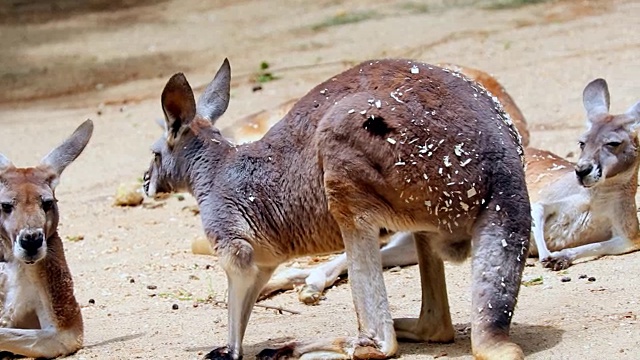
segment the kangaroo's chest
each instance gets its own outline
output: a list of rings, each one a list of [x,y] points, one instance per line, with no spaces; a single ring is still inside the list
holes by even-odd
[[[38,286],[39,282],[30,275],[25,273],[15,265],[10,263],[3,263],[0,267],[0,273],[3,299],[0,320],[1,326],[5,327],[26,328],[46,328],[52,324],[51,320],[44,309],[44,305],[41,292]]]
[[[607,210],[606,206],[597,206],[584,199],[578,201],[560,202],[552,205],[545,221],[545,240],[550,250],[555,251],[567,247],[571,247],[605,240],[611,236],[611,211]]]

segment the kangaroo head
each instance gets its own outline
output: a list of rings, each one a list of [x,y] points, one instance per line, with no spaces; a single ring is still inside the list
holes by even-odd
[[[194,141],[200,133],[207,133],[210,141],[217,142],[225,141],[214,126],[215,121],[227,110],[230,94],[230,64],[226,58],[212,81],[207,87],[196,103],[192,89],[184,75],[180,73],[173,75],[166,84],[161,96],[161,101],[165,119],[163,136],[152,145],[151,149],[154,156],[149,168],[144,175],[144,191],[149,196],[153,196],[157,193],[183,191],[187,190],[188,166],[185,162],[185,157],[190,157],[198,156],[197,151],[194,147]]]
[[[55,194],[55,190],[62,172],[83,150],[91,137],[93,129],[93,124],[91,120],[87,120],[77,128],[71,136],[42,159],[37,167],[17,168],[4,155],[0,154],[0,233],[5,259],[15,258],[27,264],[33,264],[45,257],[47,253],[47,239],[56,232],[59,216]]]
[[[585,187],[594,187],[605,180],[626,175],[631,176],[636,172],[636,165],[638,161],[638,149],[639,143],[636,128],[640,123],[640,101],[628,109],[626,113],[614,115],[609,113],[610,99],[607,83],[604,79],[595,79],[586,86],[583,92],[583,103],[587,113],[587,121],[588,129],[582,136],[579,141],[581,153],[575,169],[578,180]]]

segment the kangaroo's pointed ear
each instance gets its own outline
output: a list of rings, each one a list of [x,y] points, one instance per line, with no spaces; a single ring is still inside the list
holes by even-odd
[[[91,137],[94,128],[92,120],[86,120],[75,130],[73,134],[57,147],[55,148],[41,160],[41,165],[49,168],[54,172],[54,177],[51,179],[52,187],[55,187],[61,174],[67,166],[71,163],[81,154]]]
[[[630,127],[631,131],[637,131],[640,127],[640,101],[631,106],[625,113],[627,115],[629,119]]]
[[[197,105],[197,114],[200,116],[209,120],[213,123],[225,112],[228,106],[230,97],[230,86],[231,74],[230,63],[226,57],[211,83],[207,87],[198,100]]]
[[[0,172],[1,172],[9,168],[14,166],[10,160],[5,156],[2,154],[0,154]]]
[[[169,80],[165,86],[161,96],[161,100],[163,111],[165,116],[166,128],[168,132],[168,140],[174,139],[177,135],[181,127],[188,124],[195,117],[195,102],[192,89],[183,73],[175,73]]]
[[[584,107],[587,112],[587,116],[590,121],[596,116],[610,113],[609,112],[610,104],[610,96],[607,83],[604,79],[599,78],[590,82],[585,88],[583,92],[583,103]]]
[[[627,110],[626,113],[628,116],[633,118],[637,120],[636,121],[640,122],[640,101],[639,101],[636,103]]]

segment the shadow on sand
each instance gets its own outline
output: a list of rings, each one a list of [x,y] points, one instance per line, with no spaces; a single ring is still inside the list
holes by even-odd
[[[467,323],[454,325],[457,331],[455,342],[451,344],[419,343],[400,343],[399,355],[411,355],[428,356],[431,358],[442,357],[446,356],[450,358],[463,357],[471,357],[470,325]],[[563,330],[550,326],[513,323],[511,330],[511,337],[514,342],[520,345],[527,356],[555,347],[562,340]],[[255,354],[266,348],[276,348],[288,342],[295,340],[293,337],[282,337],[244,346],[244,358],[254,358]],[[191,352],[201,352],[205,354],[213,349],[214,346],[187,348],[186,351]]]

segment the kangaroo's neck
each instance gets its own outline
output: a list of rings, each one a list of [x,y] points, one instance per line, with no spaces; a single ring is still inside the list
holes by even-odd
[[[604,186],[597,186],[591,189],[592,194],[597,197],[611,198],[613,200],[617,202],[624,199],[627,199],[635,204],[635,196],[637,192],[638,182],[638,172],[640,168],[640,161],[636,161],[633,167],[624,172],[619,174],[612,178],[605,180]]]
[[[180,161],[176,165],[176,171],[179,171],[185,182],[183,185],[198,201],[207,195],[214,184],[215,175],[220,173],[224,169],[224,165],[232,154],[237,150],[235,146],[216,132],[211,131],[210,133],[198,133],[193,135],[186,144],[182,146],[179,157]]]
[[[22,296],[37,296],[40,300],[38,306],[44,306],[44,311],[33,309],[38,314],[40,326],[49,326],[53,324],[62,329],[82,326],[82,318],[80,308],[74,295],[73,282],[66,260],[62,242],[57,232],[47,238],[47,254],[43,259],[34,264],[27,264],[15,259],[8,265],[14,267],[14,276],[8,285],[13,287],[18,297],[11,300],[24,304],[28,303]]]
[[[44,281],[43,285],[52,307],[54,317],[59,326],[63,328],[74,326],[78,323],[82,324],[82,319],[79,306],[75,297],[72,276],[67,263],[62,242],[57,232],[47,239],[47,256],[37,264],[40,277]]]

